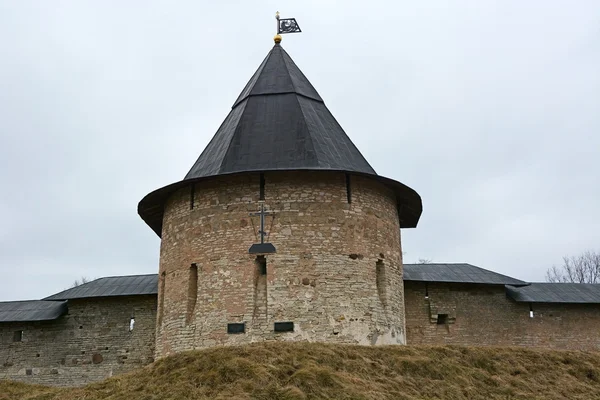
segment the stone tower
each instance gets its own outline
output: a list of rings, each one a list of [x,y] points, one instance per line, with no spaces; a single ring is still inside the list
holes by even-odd
[[[156,353],[157,358],[188,349],[272,340],[296,340],[377,345],[405,343],[404,311],[400,228],[415,228],[422,210],[421,199],[415,191],[399,182],[377,175],[334,118],[315,89],[277,41],[234,103],[231,111],[183,180],[149,193],[139,204],[138,213],[161,238]],[[261,242],[262,231],[268,246],[250,246]],[[261,207],[269,213],[257,215]]]

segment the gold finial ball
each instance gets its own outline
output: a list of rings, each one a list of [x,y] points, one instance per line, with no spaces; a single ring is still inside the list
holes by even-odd
[[[277,45],[278,44],[282,41],[282,39],[281,35],[278,34],[274,36],[274,41]]]

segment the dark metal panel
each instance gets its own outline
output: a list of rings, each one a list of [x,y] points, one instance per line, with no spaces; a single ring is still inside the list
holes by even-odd
[[[253,75],[244,88],[234,103],[232,108],[234,108],[241,102],[250,95],[253,88],[260,76],[266,63],[267,63],[270,58],[273,51],[269,52]]]
[[[67,301],[53,301],[31,300],[29,301],[0,302],[0,322],[27,322],[49,320],[57,319],[68,311]]]
[[[221,166],[231,143],[240,119],[244,112],[247,103],[244,103],[232,110],[221,125],[207,146],[203,151],[188,173],[186,175],[184,179],[191,179],[206,176],[217,175],[221,173]]]
[[[507,295],[514,300],[518,302],[541,303],[559,303],[600,304],[600,285],[596,284],[564,283],[531,283],[530,285],[521,287],[506,286]]]
[[[276,46],[281,49],[282,56],[286,66],[294,87],[297,93],[314,100],[321,102],[323,102],[323,100],[318,93],[314,87],[307,78],[302,72],[289,55],[281,46]]]
[[[488,284],[511,285],[525,285],[528,283],[501,274],[468,264],[404,264],[404,281],[411,281],[445,282],[454,283],[471,283]]]
[[[84,298],[137,295],[152,294],[157,294],[158,290],[158,277],[155,273],[151,275],[146,275],[126,276],[101,278],[67,290],[45,298],[44,300],[62,300]]]
[[[230,334],[240,334],[245,333],[245,323],[243,322],[241,323],[228,323],[227,326],[227,333]]]
[[[314,145],[314,149],[318,163],[319,168],[324,169],[328,169],[360,172],[372,174],[377,174],[374,170],[362,155],[323,103],[316,102],[298,95],[297,99],[303,116],[308,127],[308,132]]]
[[[292,80],[282,57],[283,49],[279,46],[275,46],[271,51],[268,60],[262,67],[261,74],[254,84],[250,93],[250,95],[261,95],[287,93],[293,93],[295,90]]]
[[[289,93],[296,93],[313,99],[317,101],[323,101],[315,89],[291,58],[280,45],[276,44],[268,54],[243,90],[235,102],[233,107],[235,107],[245,99],[250,96]]]
[[[220,173],[230,173],[259,170],[276,170],[281,168],[292,169],[317,167],[318,163],[303,115],[294,94],[280,94],[282,95],[252,97],[248,99],[243,115],[240,119],[235,133],[223,160]]]

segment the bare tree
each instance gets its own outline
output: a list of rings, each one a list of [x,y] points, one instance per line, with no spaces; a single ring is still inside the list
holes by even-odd
[[[432,260],[430,259],[421,258],[419,259],[418,260],[418,264],[431,264],[432,262]]]
[[[580,283],[600,283],[600,253],[591,251],[587,251],[579,256],[563,257],[563,264],[559,267],[553,266],[546,271],[546,281],[551,282],[558,282],[563,283],[567,282]]]
[[[71,288],[76,287],[82,284],[84,284],[90,281],[88,278],[82,276],[80,280],[77,279],[72,283]]]

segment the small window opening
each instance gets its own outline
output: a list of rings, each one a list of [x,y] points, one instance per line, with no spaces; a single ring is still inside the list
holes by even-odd
[[[425,298],[426,300],[429,299],[428,286],[426,282],[425,284]]]
[[[447,324],[448,318],[448,314],[438,314],[437,319],[437,325],[443,325]]]
[[[193,209],[195,204],[195,185],[191,185],[190,194],[190,209]]]
[[[349,174],[347,174],[345,175],[346,181],[346,186],[347,198],[347,202],[350,204],[352,202],[351,183],[351,179]]]
[[[274,325],[274,331],[277,332],[293,332],[294,330],[294,323],[292,322],[275,322]]]
[[[531,303],[529,306],[530,310],[529,311],[529,316],[530,318],[534,318],[534,313]]]
[[[135,322],[134,316],[130,318],[129,327],[129,332],[132,332],[134,328]]]
[[[162,325],[162,323],[164,312],[164,304],[165,290],[166,274],[164,271],[161,273],[160,282],[159,294],[158,315],[158,325]]]
[[[376,261],[376,285],[379,298],[383,306],[386,307],[387,305],[387,282],[384,262],[381,260]]]
[[[19,331],[15,331],[13,335],[13,342],[22,342],[23,336],[23,330],[17,330]]]
[[[227,326],[227,333],[230,334],[241,334],[245,333],[245,323],[228,323]]]
[[[265,178],[263,173],[261,173],[260,176],[260,183],[259,196],[259,200],[265,200]]]
[[[198,287],[198,268],[196,263],[192,263],[189,269],[188,285],[187,308],[186,319],[186,323],[189,323],[192,319],[194,313],[195,307],[197,301]]]
[[[258,269],[259,275],[266,275],[267,273],[267,266],[266,257],[261,255],[256,257],[256,264]]]

